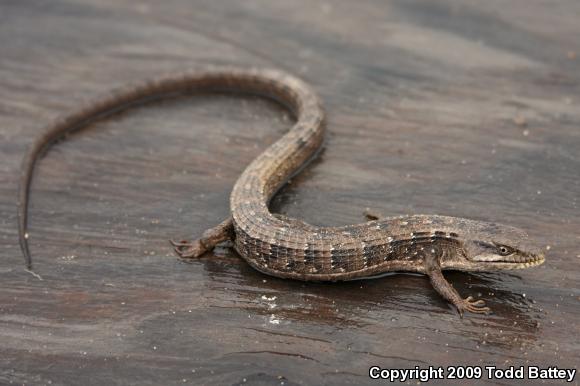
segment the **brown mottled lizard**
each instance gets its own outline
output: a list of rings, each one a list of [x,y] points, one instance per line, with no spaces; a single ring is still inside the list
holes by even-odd
[[[219,68],[168,75],[115,91],[80,108],[50,124],[32,146],[24,160],[21,175],[18,211],[20,244],[29,270],[33,267],[28,246],[27,216],[30,186],[34,168],[40,157],[55,141],[95,120],[154,97],[189,91],[231,91],[262,95],[278,101],[290,109],[296,118],[296,123],[286,134],[257,157],[244,171],[236,182],[230,199],[231,217],[203,233],[202,237],[192,242],[172,242],[177,253],[184,258],[199,257],[222,241],[233,240],[236,251],[255,269],[272,276],[309,281],[339,281],[374,276],[391,271],[409,271],[427,274],[435,290],[458,308],[461,315],[466,311],[481,313],[489,311],[482,300],[474,300],[471,296],[463,299],[442,274],[442,270],[485,271],[525,268],[542,264],[545,258],[540,250],[529,243],[526,233],[513,227],[461,218],[433,215],[414,215],[389,218],[376,218],[361,224],[336,227],[320,227],[269,212],[268,205],[275,192],[307,162],[317,154],[324,137],[324,113],[318,96],[302,81],[278,70]]]

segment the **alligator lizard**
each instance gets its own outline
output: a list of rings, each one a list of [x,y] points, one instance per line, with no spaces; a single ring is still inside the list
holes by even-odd
[[[230,199],[231,217],[203,233],[202,237],[192,242],[172,242],[176,252],[183,258],[198,257],[214,248],[218,243],[231,240],[236,251],[255,269],[272,276],[308,281],[338,281],[375,276],[392,271],[409,271],[427,274],[435,290],[456,307],[461,315],[466,311],[483,314],[489,311],[482,299],[462,298],[442,274],[442,270],[485,271],[524,268],[542,264],[545,256],[529,242],[525,232],[505,225],[437,215],[415,215],[372,219],[362,224],[336,227],[321,227],[269,212],[269,201],[281,186],[316,154],[322,143],[325,129],[323,108],[318,96],[302,81],[278,70],[221,68],[167,75],[112,92],[58,119],[47,127],[44,132],[33,144],[24,159],[21,174],[18,210],[20,244],[28,270],[33,269],[28,244],[27,217],[30,187],[35,164],[54,142],[94,120],[150,99],[176,93],[208,91],[230,91],[261,95],[275,100],[287,107],[296,118],[295,124],[288,132],[256,158],[243,172],[235,184]]]

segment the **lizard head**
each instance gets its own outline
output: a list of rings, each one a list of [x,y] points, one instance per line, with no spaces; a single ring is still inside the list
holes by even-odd
[[[488,271],[526,268],[541,265],[545,260],[542,250],[537,246],[530,242],[528,235],[521,229],[494,223],[478,222],[466,220],[471,224],[464,224],[463,232],[459,233],[461,242],[457,252],[444,257],[442,261],[442,268],[457,269],[468,271]]]
[[[543,253],[537,248],[527,246],[519,242],[515,243],[511,242],[499,242],[495,240],[469,240],[464,246],[465,258],[468,269],[476,271],[485,271],[515,269],[521,269],[541,265],[545,260]]]

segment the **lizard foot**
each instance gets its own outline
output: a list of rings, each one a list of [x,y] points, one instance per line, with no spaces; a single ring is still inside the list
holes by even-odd
[[[463,299],[459,304],[455,304],[459,312],[461,317],[463,317],[463,313],[466,311],[479,314],[488,314],[491,310],[490,308],[485,306],[485,302],[482,300],[476,300],[471,296],[466,297],[468,298]]]
[[[367,221],[370,221],[379,220],[384,217],[383,215],[377,212],[373,211],[369,208],[366,208],[363,213],[364,216]]]
[[[199,257],[205,253],[207,249],[199,239],[192,242],[184,241],[177,242],[172,240],[170,240],[171,245],[174,247],[174,251],[182,258],[194,258]]]
[[[208,251],[212,250],[219,243],[229,240],[233,240],[234,236],[233,219],[229,217],[221,223],[214,227],[206,230],[199,239],[190,242],[186,241],[182,241],[178,242],[170,240],[171,245],[174,247],[174,251],[182,258],[194,258],[199,257]]]

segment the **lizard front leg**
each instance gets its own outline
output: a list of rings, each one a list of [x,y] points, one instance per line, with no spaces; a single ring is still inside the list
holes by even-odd
[[[369,221],[381,220],[382,219],[385,217],[384,215],[378,212],[374,211],[369,208],[366,208],[363,212],[363,214],[366,220]]]
[[[490,312],[490,308],[485,306],[485,302],[482,300],[475,300],[471,295],[466,298],[462,298],[458,292],[454,288],[445,278],[442,273],[438,260],[434,257],[430,257],[425,260],[426,266],[426,272],[434,289],[444,298],[453,304],[457,309],[461,317],[463,317],[463,312],[468,311],[474,313],[486,313]]]
[[[229,240],[233,240],[234,236],[233,218],[229,217],[218,225],[203,232],[202,237],[191,242],[185,241],[176,242],[170,239],[170,242],[174,248],[175,252],[182,258],[193,258],[198,257],[211,250],[219,243]]]

